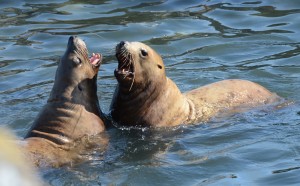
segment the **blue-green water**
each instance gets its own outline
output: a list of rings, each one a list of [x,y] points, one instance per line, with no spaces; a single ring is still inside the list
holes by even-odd
[[[96,153],[90,161],[73,167],[41,170],[41,175],[45,181],[51,185],[222,185],[297,185],[300,181],[300,103],[300,1],[294,0],[207,0],[123,1],[90,0],[86,1],[74,0],[67,1],[61,0],[21,0],[17,1],[0,0],[0,125],[9,127],[20,137],[25,135],[36,115],[46,101],[53,84],[54,76],[58,60],[63,53],[70,35],[79,35],[87,44],[90,52],[101,52],[104,56],[104,61],[99,72],[98,83],[101,109],[107,114],[116,82],[113,72],[117,65],[114,55],[114,47],[120,40],[140,41],[149,45],[162,55],[165,61],[168,76],[175,81],[182,91],[188,90],[223,79],[236,78],[251,80],[263,85],[272,91],[294,103],[282,109],[266,109],[239,114],[224,120],[212,121],[206,124],[163,130],[153,131],[110,129],[108,133],[110,137],[109,149],[102,155]]]

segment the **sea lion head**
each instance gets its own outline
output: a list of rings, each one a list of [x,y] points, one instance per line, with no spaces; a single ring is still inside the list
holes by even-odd
[[[130,92],[130,90],[136,87],[142,88],[148,86],[153,83],[160,83],[166,79],[165,70],[164,66],[163,61],[160,55],[155,52],[152,48],[144,44],[139,42],[135,42],[121,41],[116,47],[116,55],[118,62],[118,67],[115,71],[115,76],[118,81],[120,86],[124,89]]]
[[[87,100],[83,98],[88,98],[91,94],[95,94],[97,87],[96,88],[97,74],[103,57],[99,53],[95,54],[93,53],[91,57],[89,57],[87,48],[85,42],[78,37],[74,36],[71,36],[68,41],[67,49],[66,50],[58,65],[56,73],[54,85],[50,97],[48,101],[62,100],[62,99],[74,101],[76,98],[75,102],[85,101]]]

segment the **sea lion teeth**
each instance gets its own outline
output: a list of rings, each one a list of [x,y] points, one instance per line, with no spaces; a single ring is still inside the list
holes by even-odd
[[[96,66],[100,65],[101,61],[101,56],[102,58],[101,54],[97,53],[98,54],[93,53],[92,55],[93,56],[89,58],[91,59],[89,59],[91,64],[95,66]]]

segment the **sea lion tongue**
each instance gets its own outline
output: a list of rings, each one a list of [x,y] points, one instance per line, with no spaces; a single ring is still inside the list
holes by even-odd
[[[92,57],[90,57],[90,63],[95,66],[101,65],[100,64],[102,58],[101,54],[98,53],[94,54],[96,53],[92,53]]]

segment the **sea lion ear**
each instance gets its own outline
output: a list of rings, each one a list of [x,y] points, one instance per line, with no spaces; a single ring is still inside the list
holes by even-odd
[[[156,65],[159,67],[157,68],[162,69],[162,66],[158,64]]]

